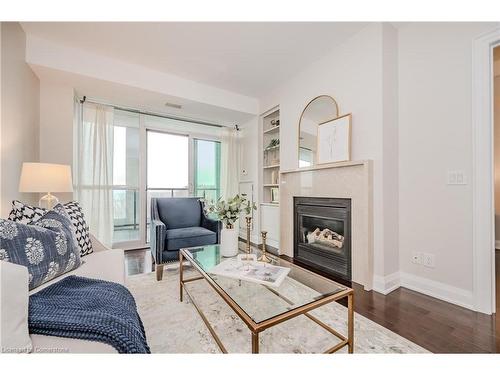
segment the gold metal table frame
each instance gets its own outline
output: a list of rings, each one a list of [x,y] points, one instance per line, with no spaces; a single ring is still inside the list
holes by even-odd
[[[333,353],[348,345],[348,353],[352,354],[354,347],[354,313],[353,300],[354,294],[352,289],[348,288],[335,294],[329,295],[261,322],[257,323],[242,309],[232,299],[192,258],[189,254],[188,249],[180,249],[179,254],[180,265],[179,274],[180,302],[183,302],[183,291],[185,291],[194,306],[210,332],[220,349],[224,353],[228,353],[222,342],[192,295],[184,284],[195,281],[205,279],[247,326],[251,332],[252,353],[259,353],[259,333],[269,328],[291,319],[300,315],[304,315],[311,320],[341,340],[340,342],[325,351],[324,353]],[[347,297],[348,301],[348,337],[344,336],[317,318],[309,314],[310,311],[327,304],[341,299]],[[184,259],[188,260],[191,264],[202,276],[199,276],[186,279],[183,278],[183,265]],[[291,304],[288,299],[269,287],[268,289],[287,302]]]

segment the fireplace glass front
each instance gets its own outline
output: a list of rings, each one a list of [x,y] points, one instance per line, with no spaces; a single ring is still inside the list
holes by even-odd
[[[351,199],[300,197],[294,197],[294,258],[315,268],[346,281],[351,281]]]

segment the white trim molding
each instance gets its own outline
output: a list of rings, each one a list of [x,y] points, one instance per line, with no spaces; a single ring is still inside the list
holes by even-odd
[[[395,272],[386,276],[374,275],[373,280],[373,290],[384,295],[386,295],[397,289],[401,286],[400,283],[400,272]]]
[[[386,276],[374,275],[373,290],[384,295],[386,295],[399,288],[402,287],[442,300],[469,309],[474,309],[474,300],[472,291],[458,288],[439,282],[404,272],[395,272]]]
[[[492,84],[493,80],[492,47],[500,42],[500,27],[475,39],[473,43],[473,64],[472,85],[473,89],[472,104],[473,168],[473,267],[473,294],[472,309],[489,315],[495,312],[495,294],[494,251],[495,246],[494,231],[494,189],[493,166],[493,104]]]
[[[400,271],[400,280],[401,286],[426,295],[469,309],[474,309],[474,298],[472,291],[458,288],[439,282]]]

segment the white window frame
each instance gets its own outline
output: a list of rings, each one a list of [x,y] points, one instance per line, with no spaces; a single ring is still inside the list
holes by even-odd
[[[140,222],[139,229],[140,241],[125,244],[135,248],[148,248],[149,244],[147,240],[147,190],[147,132],[150,131],[154,132],[188,137],[188,195],[191,196],[194,194],[194,139],[210,141],[222,142],[221,138],[214,135],[209,135],[196,132],[182,132],[166,129],[160,126],[146,125],[146,115],[140,114],[140,129],[139,134],[140,138],[139,155],[140,186],[139,190],[140,208]]]

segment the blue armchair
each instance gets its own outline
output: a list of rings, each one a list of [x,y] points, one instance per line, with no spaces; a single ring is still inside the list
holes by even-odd
[[[150,240],[151,250],[156,269],[156,276],[158,281],[162,280],[163,272],[163,267],[165,263],[179,259],[178,253],[179,249],[184,248],[215,244],[219,243],[220,238],[221,222],[210,219],[206,216],[199,198],[151,198],[151,211]]]

